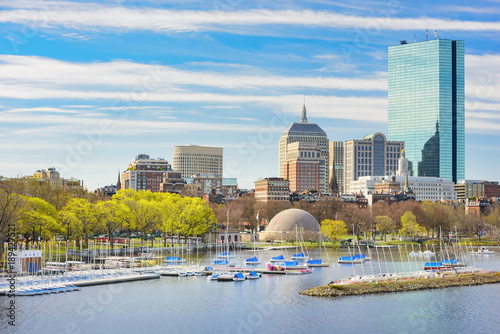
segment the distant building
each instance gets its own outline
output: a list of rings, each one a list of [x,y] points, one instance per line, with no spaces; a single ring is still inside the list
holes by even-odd
[[[344,141],[329,141],[329,164],[328,162],[329,169],[329,182],[330,184],[328,192],[333,193],[344,193]],[[332,189],[332,184],[333,186],[334,189]]]
[[[482,199],[500,198],[500,186],[498,182],[487,181],[481,180],[461,180],[455,185],[455,189],[457,193],[457,198],[459,201],[463,201],[467,199],[477,198]]]
[[[113,185],[106,185],[106,186],[96,189],[94,193],[101,196],[106,196],[110,197],[117,193],[117,186]]]
[[[366,136],[361,140],[350,140],[345,142],[344,147],[344,184],[346,193],[350,193],[355,192],[349,187],[353,182],[364,176],[374,176],[395,175],[398,167],[398,160],[401,156],[401,153],[404,148],[404,142],[395,142],[387,141],[385,136],[381,133],[370,134]]]
[[[282,178],[270,177],[272,178],[264,178],[263,180],[255,181],[255,199],[258,201],[288,201],[290,194],[290,181]]]
[[[219,194],[232,197],[236,196],[237,192],[237,178],[223,178],[219,175],[210,175],[198,174],[188,178],[184,178],[187,184],[197,184],[201,185],[202,190],[203,194]]]
[[[171,165],[164,158],[151,159],[149,155],[143,154],[139,154],[128,166],[127,170],[121,174],[121,189],[132,189],[136,191],[147,190],[154,192],[160,192],[160,185],[163,181],[163,179],[166,175],[166,173],[172,171]]]
[[[208,147],[193,145],[186,146],[174,146],[173,167],[175,171],[180,172],[183,178],[190,177],[193,175],[216,175],[223,176],[223,148]]]
[[[319,181],[319,187],[315,190],[319,190],[322,193],[328,193],[328,185],[329,181],[328,176],[329,171],[328,167],[329,143],[326,133],[315,123],[309,123],[307,120],[307,111],[304,104],[302,111],[302,116],[301,121],[292,123],[288,129],[283,132],[279,142],[279,177],[287,179],[286,175],[285,177],[286,170],[285,166],[290,155],[289,145],[298,142],[302,144],[315,144],[320,155],[318,160],[319,166],[319,173],[317,177]],[[309,190],[308,186],[298,186],[297,184],[296,189],[305,189]],[[312,184],[312,174],[308,174],[310,177],[310,187],[315,187],[317,186]],[[290,186],[292,191],[293,185],[293,181],[291,180]]]
[[[324,162],[325,158],[321,155],[321,151],[315,142],[305,142],[299,141],[287,145],[286,159],[283,167],[284,169],[283,178],[290,181],[289,182],[290,191],[302,193],[312,190],[320,191],[321,185],[321,167]]]
[[[169,171],[167,172],[166,172],[162,182],[160,185],[160,192],[164,192],[175,193],[179,194],[183,191],[185,184],[186,186],[186,181],[181,177],[181,173],[179,172]]]
[[[46,182],[47,183],[54,186],[57,186],[72,190],[83,190],[83,182],[75,178],[65,179],[60,176],[60,172],[55,169],[57,168],[51,167],[46,170],[42,169],[43,170],[37,170],[33,175],[33,177],[26,177],[29,179],[42,183]]]

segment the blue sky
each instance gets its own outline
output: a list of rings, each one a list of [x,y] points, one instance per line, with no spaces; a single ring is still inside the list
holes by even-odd
[[[224,147],[225,177],[237,177],[241,188],[252,188],[255,179],[278,175],[278,139],[292,121],[299,121],[304,97],[310,122],[318,123],[327,133],[329,140],[361,139],[364,135],[376,132],[387,133],[387,47],[401,41],[425,41],[425,29],[429,29],[429,38],[433,38],[435,28],[439,38],[464,40],[466,49],[466,178],[500,181],[500,1],[348,1],[245,1],[241,0],[191,1],[19,1],[0,1],[0,175],[12,177],[31,174],[38,169],[55,166],[65,178],[81,178],[89,190],[116,182],[117,174],[140,152],[172,161],[173,146],[191,144]]]

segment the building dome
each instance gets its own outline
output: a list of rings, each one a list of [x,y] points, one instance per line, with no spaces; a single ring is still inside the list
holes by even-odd
[[[299,209],[287,209],[277,214],[270,222],[266,230],[270,232],[272,231],[277,232],[289,232],[294,231],[296,226],[300,229],[302,229],[305,231],[320,231],[320,226],[314,217],[309,213],[303,210]]]

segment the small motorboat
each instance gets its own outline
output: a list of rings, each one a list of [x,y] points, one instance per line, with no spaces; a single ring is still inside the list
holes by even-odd
[[[243,281],[245,280],[245,276],[240,272],[236,273],[233,277],[233,281]]]
[[[253,271],[245,275],[245,278],[248,279],[258,279],[261,275],[255,271]]]
[[[483,255],[494,254],[494,251],[489,251],[491,250],[486,249],[486,247],[482,246],[483,247],[479,247],[477,251],[473,251],[469,253],[471,254],[478,255]]]

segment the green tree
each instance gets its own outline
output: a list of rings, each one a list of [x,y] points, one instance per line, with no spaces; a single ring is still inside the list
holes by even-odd
[[[414,238],[416,234],[423,233],[425,232],[425,228],[421,227],[417,222],[416,217],[412,212],[408,211],[406,211],[401,218],[401,224],[402,228],[399,230],[399,234],[404,236],[409,235],[410,235]]]
[[[90,203],[87,199],[81,198],[72,198],[66,205],[62,210],[65,211],[71,212],[77,220],[76,221],[77,223],[74,229],[74,233],[76,238],[77,245],[80,246],[80,238],[83,238],[84,242],[84,248],[88,248],[88,241],[90,233],[94,232],[95,228],[95,223],[94,204]]]
[[[50,239],[57,233],[62,233],[62,229],[58,219],[58,213],[54,206],[41,199],[34,197],[24,197],[25,203],[24,210],[22,211],[21,218],[18,223],[18,230],[25,238],[27,243],[31,241],[36,241],[37,237],[42,240],[43,235],[46,239]]]
[[[338,236],[346,234],[348,230],[347,229],[345,222],[344,222],[340,220],[332,220],[326,219],[321,222],[321,231],[322,235],[329,239],[333,242],[334,244]]]
[[[374,216],[374,220],[382,234],[382,237],[385,241],[386,239],[387,232],[393,228],[394,224],[391,218],[385,215]]]

